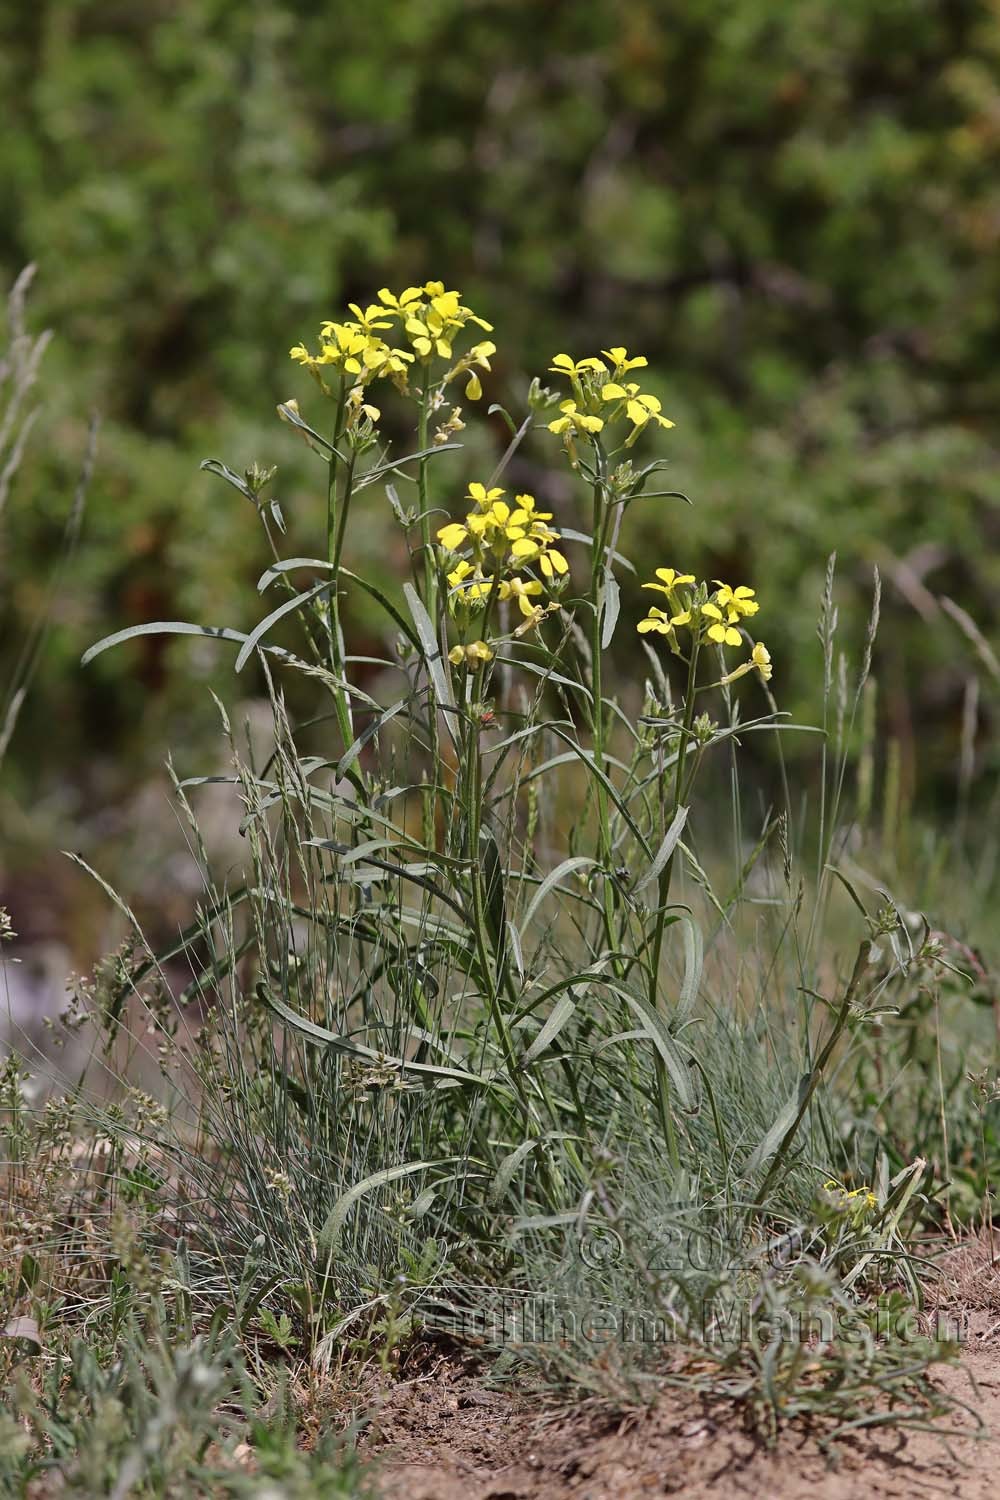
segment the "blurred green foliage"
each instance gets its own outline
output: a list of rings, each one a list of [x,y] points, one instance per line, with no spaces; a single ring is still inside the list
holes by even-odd
[[[32,314],[58,334],[45,364],[43,424],[7,512],[0,556],[2,658],[29,620],[72,493],[91,408],[104,416],[84,541],[60,603],[48,658],[17,732],[15,784],[27,798],[72,761],[77,810],[109,795],[122,757],[136,770],[160,760],[165,742],[189,749],[213,722],[211,703],[190,682],[227,680],[216,655],[161,641],[109,655],[83,674],[78,652],[106,631],[150,617],[246,625],[254,616],[252,581],[265,561],[256,520],[196,466],[204,455],[281,465],[278,488],[296,543],[313,537],[320,517],[319,478],[289,433],[271,422],[275,401],[310,392],[286,351],[348,299],[435,275],[493,320],[500,352],[486,394],[519,411],[525,383],[560,348],[583,354],[613,341],[647,353],[673,432],[670,479],[696,499],[694,511],[649,506],[632,530],[635,554],[754,584],[764,597],[780,701],[812,717],[819,699],[813,627],[827,552],[838,549],[846,638],[862,636],[874,562],[888,577],[876,664],[885,723],[901,745],[903,776],[954,777],[967,681],[984,669],[976,652],[935,599],[949,594],[995,637],[1000,579],[996,412],[1000,393],[1000,6],[992,0],[674,0],[411,0],[356,6],[288,0],[38,0],[0,7],[0,87],[6,102],[0,264],[8,281],[27,260],[39,262]],[[384,566],[391,521],[372,525],[364,566]],[[481,437],[455,478],[482,476],[492,455]],[[987,755],[991,689],[983,682],[981,748]]]

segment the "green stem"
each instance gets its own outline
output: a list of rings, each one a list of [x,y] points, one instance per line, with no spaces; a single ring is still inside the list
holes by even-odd
[[[699,644],[696,638],[692,644],[691,655],[689,659],[684,718],[679,741],[675,769],[673,803],[669,823],[676,815],[681,803],[688,744],[691,736],[696,702],[696,684]],[[671,852],[658,881],[657,907],[650,968],[649,1004],[655,1009],[657,1004],[660,965],[667,910],[676,852]]]
[[[337,519],[337,491],[339,476],[340,462],[338,445],[341,440],[346,397],[346,384],[342,375],[341,379],[334,426],[333,447],[329,460],[326,531],[327,535],[327,557],[332,567],[336,549]]]
[[[333,675],[342,681],[346,676],[341,643],[338,576],[352,491],[356,456],[353,451],[345,469],[343,493],[338,496],[342,460],[339,456],[340,447],[345,435],[344,418],[346,402],[346,381],[342,375],[337,403],[333,440],[333,451],[330,455],[327,502],[327,555],[331,570],[331,588],[328,612],[328,628],[330,663]],[[335,685],[333,689],[334,705],[344,751],[350,746],[354,737],[351,713],[346,687]]]
[[[594,764],[601,773],[606,774],[602,663],[606,565],[605,550],[606,529],[603,452],[598,442],[594,442],[595,452],[601,473],[593,488],[591,602],[591,690],[592,694],[591,733]],[[612,848],[607,791],[599,777],[594,779],[598,824],[598,863],[603,872],[603,921],[607,945],[610,950],[616,949],[614,922],[614,890],[611,876]]]
[[[427,473],[428,460],[424,457],[419,461],[418,478],[418,487],[423,568],[423,602],[432,620],[436,618],[437,586],[437,575],[431,535],[431,520],[429,512]],[[428,446],[430,390],[428,370],[420,400],[418,428],[418,448],[422,453]]]

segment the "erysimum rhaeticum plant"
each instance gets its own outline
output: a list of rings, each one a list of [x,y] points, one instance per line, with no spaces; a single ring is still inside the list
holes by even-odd
[[[277,746],[262,771],[237,762],[252,869],[245,885],[210,902],[202,929],[216,956],[195,985],[228,984],[226,1017],[243,1016],[254,1062],[246,1086],[259,1105],[264,1076],[280,1102],[255,1136],[268,1142],[285,1195],[279,1227],[297,1254],[333,1256],[351,1225],[375,1260],[379,1220],[353,1216],[358,1199],[416,1175],[462,1204],[500,1202],[516,1189],[541,1211],[585,1222],[609,1147],[660,1137],[676,1182],[705,1155],[699,1104],[712,1083],[686,1037],[700,990],[703,940],[690,907],[672,900],[675,871],[684,865],[704,883],[689,816],[704,757],[748,729],[776,726],[769,652],[754,635],[759,601],[747,583],[699,579],[678,569],[681,548],[636,581],[655,595],[635,640],[647,669],[608,694],[605,671],[620,622],[621,581],[636,571],[619,550],[623,515],[634,502],[685,499],[656,485],[665,460],[637,456],[674,425],[639,378],[647,360],[620,347],[551,361],[556,392],[534,380],[520,424],[496,404],[511,437],[494,470],[453,492],[436,478],[492,372],[491,326],[437,282],[357,305],[290,354],[318,386],[315,417],[291,397],[278,411],[317,455],[325,496],[324,542],[312,557],[282,557],[274,471],[252,466],[242,476],[215,460],[205,464],[256,506],[273,556],[258,585],[283,597],[251,631],[158,621],[107,637],[87,657],[142,632],[208,634],[237,646],[236,670],[258,659],[274,697]],[[413,570],[396,593],[352,568],[351,517],[383,496],[406,537]],[[359,683],[341,621],[343,599],[359,592],[376,602],[386,618],[381,681],[400,684],[390,702],[371,697]],[[565,507],[566,479],[534,496],[506,479],[525,441],[567,466],[586,523]],[[306,724],[314,751],[303,751],[278,687],[281,672],[301,673],[326,700]],[[397,456],[383,435],[386,405],[413,411],[414,449]],[[788,1131],[753,1159],[755,1172],[790,1146]],[[290,1153],[310,1165],[290,1193],[284,1162]],[[731,1150],[713,1104],[717,1153],[729,1174]],[[765,698],[757,719],[739,711],[753,685]],[[296,649],[273,639],[294,620],[301,633]],[[337,1301],[328,1274],[317,1296]],[[250,1068],[236,1048],[228,1066]]]

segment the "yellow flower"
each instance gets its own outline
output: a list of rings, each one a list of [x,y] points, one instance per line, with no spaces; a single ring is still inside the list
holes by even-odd
[[[516,598],[521,612],[526,617],[534,617],[537,608],[531,604],[531,597],[543,594],[543,585],[537,580],[525,581],[517,577],[507,580],[502,580],[499,586],[499,595],[501,600],[505,601],[511,598]]]
[[[639,431],[652,419],[663,428],[672,428],[675,424],[661,414],[661,404],[656,397],[641,392],[639,385],[631,381],[625,385],[612,381],[601,387],[601,399],[606,402],[624,402],[626,415],[633,425],[633,432],[628,440],[630,445]]]
[[[454,593],[465,603],[476,605],[482,604],[489,595],[492,585],[492,579],[485,577],[480,569],[467,560],[460,560],[454,570],[447,574],[447,580]]]
[[[593,434],[601,431],[605,423],[601,418],[580,412],[575,402],[570,399],[561,403],[559,409],[564,415],[548,424],[548,430],[558,435],[582,431]]]
[[[606,367],[602,361],[596,357],[587,357],[575,362],[568,354],[560,353],[553,356],[553,362],[548,369],[552,372],[566,375],[577,381],[586,371],[593,371],[603,374],[607,373]]]
[[[365,402],[364,397],[365,392],[363,385],[355,385],[348,393],[346,403],[346,411],[348,426],[355,425],[362,416],[366,417],[373,423],[377,423],[381,415],[380,409],[373,405]]]
[[[600,351],[609,360],[614,368],[616,375],[624,374],[634,368],[646,367],[648,363],[647,359],[642,356],[628,357],[627,350],[620,345]]]
[[[479,665],[487,663],[493,659],[494,653],[484,641],[475,641],[462,646],[456,646],[449,651],[449,661],[456,666],[463,664],[470,670],[476,669]]]
[[[760,642],[754,644],[751,657],[753,666],[758,670],[763,681],[768,682],[773,674],[773,670],[769,650]]]
[[[479,508],[466,516],[464,523],[453,522],[438,530],[437,538],[448,550],[455,551],[470,539],[478,543],[492,546],[522,539],[525,535],[524,527],[513,523],[511,508],[500,498],[505,492],[499,488],[486,489],[481,483],[473,482],[469,487],[468,496]]]
[[[849,1192],[833,1179],[827,1179],[823,1184],[823,1189],[835,1199],[835,1207],[845,1212],[850,1205],[853,1209],[870,1210],[878,1207],[878,1200],[876,1196],[866,1184]]]
[[[691,620],[691,612],[687,610],[680,611],[676,615],[671,616],[655,607],[651,607],[647,616],[638,623],[637,629],[640,634],[654,632],[668,637],[672,636],[676,627],[689,624]]]
[[[467,356],[457,366],[458,372],[472,364],[489,371],[491,370],[490,357],[496,353],[496,345],[491,341],[482,341],[471,348]],[[471,369],[465,391],[466,399],[479,400],[482,395],[482,385],[475,369]]]
[[[770,681],[773,673],[770,654],[766,647],[758,642],[753,645],[750,659],[722,678],[720,685],[726,685],[740,678],[756,668],[764,682]]]
[[[470,513],[466,518],[465,529],[470,537],[493,543],[499,532],[505,540],[509,531],[510,507],[503,501],[495,501],[487,511]],[[519,529],[515,529],[514,535],[519,536],[523,534]]]
[[[714,622],[708,628],[707,635],[709,639],[719,644],[737,646],[741,644],[742,638],[740,632],[730,624],[726,624],[721,611],[714,603],[708,602],[699,607],[702,617],[706,617]]]
[[[407,364],[414,362],[414,355],[408,351],[392,347],[380,339],[373,337],[367,343],[362,357],[366,369],[376,376],[393,375],[407,375]]]
[[[725,612],[728,623],[735,624],[743,617],[752,616],[758,612],[759,606],[754,597],[755,590],[742,586],[734,589],[718,580],[714,580],[717,587],[715,598],[716,605]]]
[[[643,588],[659,591],[669,596],[677,587],[695,582],[694,575],[677,573],[673,568],[660,568],[655,570],[656,577],[662,582],[649,582],[642,584]]]
[[[451,552],[457,551],[464,543],[469,535],[467,527],[463,523],[452,522],[437,531],[437,538],[445,549]]]
[[[552,544],[560,539],[560,534],[538,520],[533,522],[527,535],[522,534],[512,540],[511,557],[517,567],[536,562],[545,577],[551,580],[568,572],[568,561]]]
[[[369,337],[352,324],[327,321],[321,327],[321,335],[324,341],[318,363],[342,366],[346,372],[357,375],[362,374],[362,366],[358,357],[367,349]]]
[[[407,288],[397,297],[387,288],[381,288],[378,294],[379,298],[389,310],[404,318],[409,315],[409,310],[423,300],[423,289],[411,286]]]
[[[487,490],[485,486],[478,482],[471,482],[468,488],[467,497],[476,503],[482,509],[488,509],[498,499],[504,495],[505,491],[501,488],[491,488]]]
[[[466,322],[473,322],[488,332],[493,330],[491,325],[462,305],[458,291],[446,291],[442,282],[428,282],[422,290],[427,302],[415,300],[407,305],[405,327],[414,348],[421,358],[429,358],[433,352],[448,360],[452,357],[452,341],[454,334],[464,328]]]
[[[304,344],[301,343],[290,349],[289,354],[292,360],[305,365],[309,365],[314,363],[314,359]]]
[[[661,414],[661,403],[655,396],[641,393],[635,383],[630,383],[627,388],[626,414],[637,432],[652,419],[663,428],[670,429],[676,424]]]
[[[536,522],[544,522],[552,519],[552,513],[545,513],[536,510],[537,502],[533,496],[525,493],[515,496],[516,508],[511,517],[512,524],[520,526],[529,526]]]
[[[392,327],[391,319],[386,316],[386,308],[378,304],[371,304],[364,310],[356,303],[351,302],[348,306],[356,321],[363,332],[370,334],[376,330],[385,329]]]

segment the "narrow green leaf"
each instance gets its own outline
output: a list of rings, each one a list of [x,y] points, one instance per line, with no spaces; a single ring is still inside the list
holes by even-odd
[[[579,870],[596,867],[596,860],[587,856],[576,856],[563,861],[550,872],[541,883],[535,892],[520,923],[520,932],[523,937],[539,907],[552,890],[558,887],[563,878]],[[569,895],[560,886],[560,895]]]
[[[340,1197],[317,1235],[317,1245],[322,1251],[332,1252],[337,1246],[348,1216],[354,1205],[364,1196],[375,1189],[414,1173],[427,1170],[441,1164],[430,1161],[420,1161],[382,1169],[356,1184]]]
[[[675,1024],[687,1018],[696,1004],[700,988],[704,961],[704,944],[700,928],[689,914],[681,914],[679,919],[683,926],[683,937],[685,953],[685,971],[675,1015]]]
[[[434,689],[435,696],[439,705],[449,708],[455,708],[448,675],[444,669],[442,654],[432,621],[414,586],[408,582],[404,586],[404,593],[419,639],[420,648]],[[450,737],[454,740],[455,732],[450,715],[445,715],[445,722]]]
[[[259,998],[277,1017],[311,1044],[325,1047],[338,1054],[383,1068],[396,1069],[430,1083],[437,1079],[446,1084],[474,1084],[488,1087],[494,1084],[494,1079],[458,1068],[416,1063],[390,1056],[335,1034],[293,1011],[269,991],[265,985],[258,984],[256,992]]]
[[[298,594],[286,600],[260,622],[246,639],[237,657],[235,668],[236,673],[240,672],[248,659],[271,627],[288,614],[302,609],[321,594],[329,592],[337,586],[331,581],[325,581],[303,594]]]
[[[603,650],[607,650],[613,639],[620,612],[620,588],[609,567],[605,580],[604,616],[602,625],[601,644]]]
[[[576,1011],[576,1001],[567,993],[561,997],[525,1052],[520,1064],[522,1068],[526,1068],[548,1048]]]
[[[520,1166],[534,1149],[541,1144],[545,1137],[528,1139],[522,1142],[502,1160],[489,1190],[489,1200],[494,1203],[501,1201],[509,1188],[515,1174]]]
[[[341,758],[337,765],[336,776],[341,779],[349,766],[355,762],[361,751],[380,731],[389,722],[412,703],[411,697],[400,700],[377,716],[354,741]]]
[[[690,1072],[681,1050],[661,1016],[649,1006],[645,1000],[617,985],[604,981],[613,992],[621,997],[639,1018],[645,1032],[654,1045],[668,1072],[680,1107],[691,1114],[699,1108]]]
[[[301,567],[319,568],[329,571],[331,564],[326,560],[309,557],[297,557],[277,562],[265,571],[258,580],[257,585],[258,592],[264,592],[270,584],[285,573]]]
[[[744,1171],[749,1176],[771,1160],[786,1134],[792,1126],[807,1095],[812,1079],[812,1073],[806,1073],[800,1079],[796,1093],[786,1103],[747,1161]]]
[[[207,627],[188,622],[170,621],[159,621],[144,623],[126,628],[102,639],[85,651],[80,662],[85,666],[107,649],[139,636],[162,634],[196,635],[236,642],[245,642],[247,638],[244,633],[222,627]]]
[[[206,459],[201,462],[200,469],[223,479],[239,492],[245,498],[253,504],[255,503],[253,495],[245,479],[238,475],[219,459]]]
[[[688,816],[689,808],[684,806],[678,808],[667,832],[646,874],[633,888],[636,893],[644,889],[659,877],[677,846]]]

